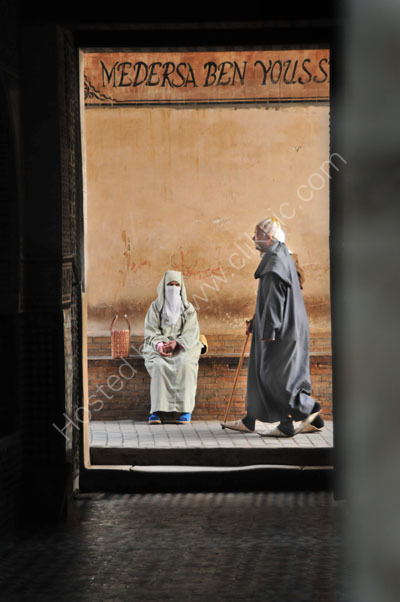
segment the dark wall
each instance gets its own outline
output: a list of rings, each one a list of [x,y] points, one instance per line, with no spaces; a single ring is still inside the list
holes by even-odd
[[[16,509],[19,503],[22,468],[21,453],[22,432],[21,427],[21,376],[20,347],[22,287],[21,274],[21,230],[20,226],[22,190],[21,171],[19,102],[20,92],[20,79],[18,46],[19,40],[19,27],[17,5],[11,1],[6,2],[2,1],[0,7],[1,18],[0,23],[0,292],[0,333],[1,363],[0,438],[0,532],[13,527],[16,520]]]
[[[9,530],[17,523],[59,519],[66,514],[73,481],[79,471],[79,439],[81,431],[74,428],[64,431],[65,413],[72,416],[77,406],[82,405],[80,320],[81,244],[82,220],[79,151],[79,116],[76,57],[77,53],[67,33],[63,33],[53,24],[26,22],[17,2],[1,2],[3,36],[0,47],[0,324],[2,356],[2,378],[0,412],[0,532]]]
[[[82,425],[74,418],[76,408],[82,405],[81,353],[81,309],[82,193],[80,159],[79,112],[77,52],[68,33],[51,24],[24,23],[22,27],[21,60],[21,115],[23,138],[24,193],[23,238],[24,309],[23,332],[23,487],[22,498],[24,502],[22,516],[28,520],[57,519],[66,514],[74,480],[79,471],[79,442]],[[39,485],[41,493],[40,498],[36,494]],[[75,428],[66,415],[74,420]]]

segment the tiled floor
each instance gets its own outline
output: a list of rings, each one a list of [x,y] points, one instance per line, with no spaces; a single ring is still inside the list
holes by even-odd
[[[348,570],[346,563],[343,520],[346,508],[343,502],[335,502],[331,492],[223,493],[120,495],[102,495],[74,501],[75,507],[68,524],[33,528],[20,533],[0,546],[0,599],[5,602],[133,602],[188,601],[211,602],[227,601],[282,602],[348,602]]]
[[[124,448],[157,449],[166,448],[170,449],[189,448],[255,448],[329,448],[333,446],[333,425],[332,421],[326,421],[324,430],[320,432],[307,434],[299,434],[294,437],[288,438],[262,437],[255,433],[246,434],[222,429],[218,421],[194,421],[188,425],[163,424],[159,425],[149,425],[145,422],[136,422],[129,420],[112,422],[92,421],[90,425],[90,446],[98,448]],[[256,431],[263,430],[269,425],[258,422],[256,426]]]

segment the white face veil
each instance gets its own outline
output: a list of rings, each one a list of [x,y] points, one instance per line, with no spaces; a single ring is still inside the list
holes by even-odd
[[[183,303],[182,303],[180,287],[166,284],[165,287],[165,299],[162,314],[168,321],[172,326],[176,323],[180,315],[184,310]]]
[[[157,300],[157,305],[162,314],[172,326],[176,323],[179,317],[184,311],[188,304],[182,273],[174,270],[169,270],[164,273],[164,275],[158,286],[157,291],[158,295]],[[180,286],[168,285],[172,281],[176,281],[180,283]]]

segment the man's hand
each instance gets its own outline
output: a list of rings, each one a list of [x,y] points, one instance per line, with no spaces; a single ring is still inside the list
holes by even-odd
[[[249,320],[246,320],[246,335],[247,335],[253,332],[253,319]]]

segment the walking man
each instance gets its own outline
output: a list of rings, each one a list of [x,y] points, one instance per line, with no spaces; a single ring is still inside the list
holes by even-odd
[[[252,340],[248,368],[246,416],[239,420],[221,423],[224,428],[245,432],[254,432],[256,419],[270,423],[279,421],[279,425],[268,429],[260,434],[264,436],[289,437],[301,432],[318,431],[325,425],[319,414],[322,406],[311,397],[311,386],[309,368],[309,329],[308,320],[295,264],[284,242],[285,237],[277,218],[267,218],[257,224],[253,238],[256,248],[260,251],[261,260],[254,276],[259,282],[255,313],[253,320],[247,322],[246,332],[252,332]],[[294,421],[300,421],[300,426],[295,428]]]

